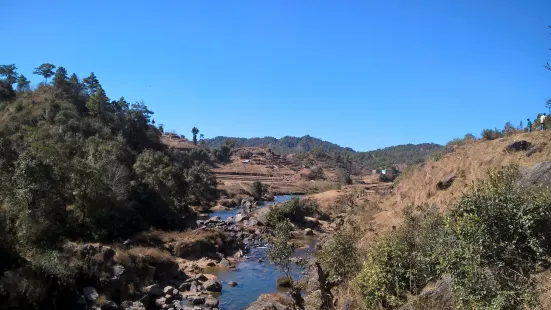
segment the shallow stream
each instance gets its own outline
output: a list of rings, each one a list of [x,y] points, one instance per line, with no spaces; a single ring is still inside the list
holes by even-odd
[[[252,248],[246,255],[245,259],[237,264],[236,269],[230,270],[225,269],[211,268],[204,270],[205,273],[215,274],[223,285],[222,293],[218,298],[220,302],[219,308],[223,310],[241,310],[246,309],[247,305],[255,301],[262,294],[278,292],[277,279],[283,275],[275,266],[268,261],[266,247]],[[315,244],[315,239],[313,236],[307,248],[296,249],[295,257],[301,257],[308,260]],[[239,208],[233,210],[214,212],[209,216],[219,216],[223,219],[236,215],[240,210]],[[273,202],[265,202],[262,207],[284,202],[298,196],[292,195],[287,195],[283,196],[276,196]],[[292,264],[292,275],[294,279],[300,278],[303,269],[295,264]],[[228,285],[229,281],[233,281],[237,283],[237,287],[231,287]]]

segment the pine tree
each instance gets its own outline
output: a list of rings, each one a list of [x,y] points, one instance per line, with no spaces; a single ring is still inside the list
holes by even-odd
[[[109,100],[104,90],[100,86],[90,97],[86,105],[88,109],[90,115],[97,117],[101,116],[103,111],[106,109],[109,103]]]
[[[17,82],[18,76],[17,71],[16,73],[17,67],[13,64],[9,64],[11,65],[0,65],[0,76],[3,76],[5,79],[9,84],[13,84]]]
[[[24,75],[20,75],[17,80],[17,91],[20,92],[25,92],[30,90],[30,82]]]
[[[55,65],[48,63],[44,63],[37,67],[33,73],[44,77],[46,79],[46,83],[48,82],[48,78],[49,78],[54,75],[54,71],[53,71],[56,67]]]
[[[57,89],[61,91],[68,92],[69,90],[69,86],[67,72],[65,68],[61,66],[56,70],[53,80],[53,86]]]
[[[83,79],[83,82],[85,86],[89,93],[90,94],[94,94],[100,87],[101,89],[101,85],[99,81],[95,75],[94,72],[90,72],[92,73],[87,77]]]
[[[196,145],[197,145],[197,135],[199,132],[198,128],[194,127],[193,126],[191,133],[192,131],[193,137],[193,144]]]

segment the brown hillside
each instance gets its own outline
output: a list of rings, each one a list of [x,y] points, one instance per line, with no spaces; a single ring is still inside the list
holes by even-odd
[[[381,201],[380,207],[381,211],[374,216],[373,224],[377,233],[389,230],[394,225],[399,225],[402,218],[402,213],[405,207],[426,204],[434,205],[444,210],[453,204],[469,187],[477,179],[484,178],[489,168],[512,164],[517,164],[521,166],[530,166],[539,162],[551,160],[551,131],[523,133],[491,141],[477,141],[458,147],[451,153],[445,155],[438,161],[429,161],[407,172],[400,177],[391,195]],[[504,152],[505,147],[511,143],[520,140],[525,140],[533,144],[533,151]],[[437,183],[453,173],[456,177],[450,188],[443,190],[437,189]],[[366,235],[366,241],[370,241],[376,233]]]

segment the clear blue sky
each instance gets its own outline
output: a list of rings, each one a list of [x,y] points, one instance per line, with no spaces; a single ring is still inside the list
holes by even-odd
[[[1,40],[0,63],[17,65],[20,73],[30,76],[34,68],[45,61],[62,66],[82,77],[94,71],[113,100],[123,96],[130,101],[143,100],[155,112],[154,119],[166,127],[189,136],[191,127],[197,126],[206,137],[221,135],[247,137],[260,136],[311,135],[359,150],[367,150],[396,144],[430,142],[444,143],[469,132],[478,135],[483,128],[502,127],[507,120],[515,124],[546,110],[545,101],[551,97],[551,73],[543,68],[544,63],[551,60],[551,36],[547,27],[551,22],[551,0],[477,0],[327,1],[285,0],[103,1],[19,1],[0,0],[1,13],[0,26]]]

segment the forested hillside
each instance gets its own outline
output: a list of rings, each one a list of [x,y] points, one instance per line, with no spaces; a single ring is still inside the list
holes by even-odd
[[[435,143],[412,144],[401,145],[388,147],[372,151],[362,152],[357,152],[350,148],[340,146],[333,143],[308,136],[298,137],[291,137],[287,136],[280,139],[271,137],[257,138],[241,138],[219,137],[203,140],[206,147],[220,148],[228,141],[233,141],[236,145],[244,147],[270,147],[274,152],[282,154],[294,154],[308,166],[308,163],[317,160],[322,160],[327,162],[336,167],[346,168],[357,173],[366,172],[373,169],[380,168],[386,168],[400,164],[409,164],[418,163],[424,161],[427,156],[443,147]]]
[[[0,167],[0,291],[0,301],[4,306],[9,302],[24,308],[30,305],[40,305],[43,301],[51,302],[52,295],[67,286],[80,273],[64,264],[58,251],[62,243],[69,241],[102,241],[111,242],[150,228],[173,229],[185,229],[190,205],[208,203],[216,197],[216,181],[209,165],[209,155],[204,151],[187,152],[168,148],[160,142],[160,133],[151,117],[153,112],[142,102],[130,104],[123,98],[110,101],[94,73],[83,79],[51,64],[42,64],[34,73],[44,77],[44,81],[33,88],[27,79],[16,71],[16,65],[0,65]]]

